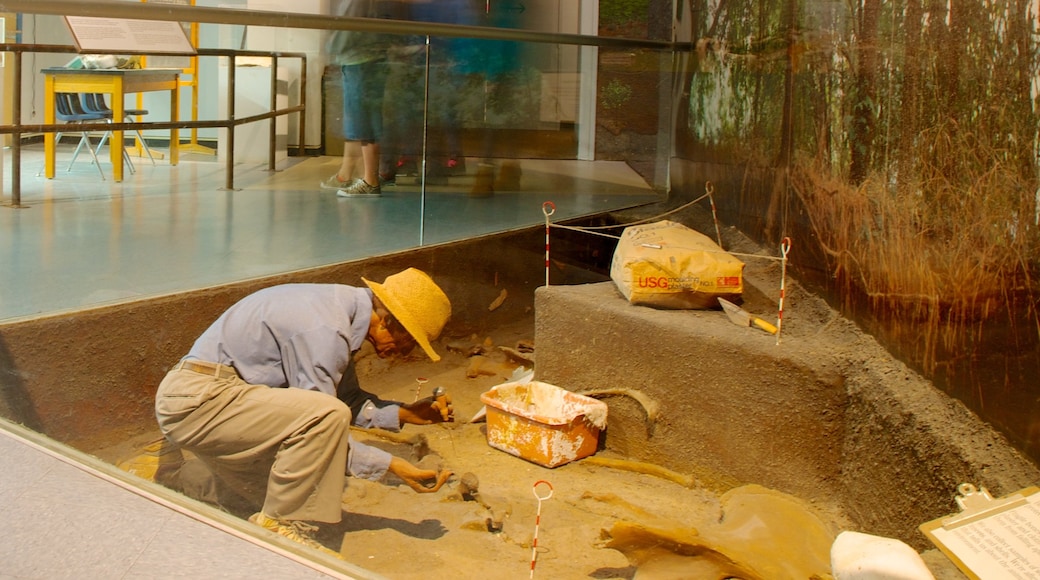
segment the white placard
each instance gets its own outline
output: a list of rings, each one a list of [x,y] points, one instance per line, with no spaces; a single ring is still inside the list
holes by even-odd
[[[1026,496],[1026,500],[1008,509],[996,510],[992,514],[961,525],[928,525],[921,527],[939,548],[953,559],[958,566],[972,577],[984,580],[1028,580],[1040,578],[1040,493],[1032,493]]]
[[[65,16],[66,22],[80,51],[116,54],[167,54],[194,55],[196,52],[180,23],[175,21],[136,20],[74,16]]]

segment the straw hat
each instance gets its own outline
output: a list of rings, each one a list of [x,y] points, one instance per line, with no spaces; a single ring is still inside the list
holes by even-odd
[[[433,349],[430,342],[438,337],[451,315],[451,305],[447,296],[427,274],[415,268],[411,268],[387,277],[382,284],[362,278],[364,282],[423,349],[434,362],[439,361],[441,357]]]

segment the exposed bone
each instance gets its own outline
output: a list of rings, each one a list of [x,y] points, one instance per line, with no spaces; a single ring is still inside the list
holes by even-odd
[[[421,459],[430,453],[430,449],[427,437],[422,433],[407,435],[400,433],[377,428],[365,428],[350,426],[351,430],[359,434],[374,436],[387,441],[411,446],[416,459]]]
[[[470,358],[470,363],[467,369],[466,374],[467,378],[474,378],[480,376],[480,375],[491,376],[498,374],[496,369],[491,368],[487,365],[488,359],[483,356],[474,356]]]
[[[489,347],[479,343],[476,336],[472,336],[468,339],[460,339],[451,341],[446,344],[446,347],[449,351],[463,354],[468,357],[484,354]]]
[[[659,404],[644,393],[636,389],[620,388],[611,388],[607,389],[599,389],[579,391],[578,394],[598,399],[611,396],[626,396],[632,398],[642,406],[646,415],[646,427],[648,434],[652,435],[659,412]]]
[[[534,364],[534,359],[521,351],[509,347],[499,346],[498,349],[507,355],[511,359],[522,364],[533,366]]]
[[[660,517],[628,501],[613,493],[598,493],[589,491],[585,491],[581,496],[581,500],[592,500],[606,505],[619,507],[628,511],[641,522],[654,521],[661,519]],[[582,509],[581,505],[568,502],[580,509]]]
[[[607,467],[641,473],[658,477],[675,482],[686,487],[692,487],[696,484],[696,480],[691,476],[680,474],[658,465],[642,462],[606,458],[593,456],[582,459],[582,463]]]
[[[508,295],[508,292],[504,287],[496,298],[488,307],[488,311],[493,311],[500,307],[505,301]]]

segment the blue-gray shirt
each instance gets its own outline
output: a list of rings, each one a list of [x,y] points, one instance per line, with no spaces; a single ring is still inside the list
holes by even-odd
[[[245,382],[273,387],[292,387],[320,391],[336,397],[336,388],[353,355],[362,345],[368,332],[372,310],[371,290],[343,285],[323,284],[287,284],[265,288],[250,295],[228,308],[197,340],[186,357],[232,366]]]
[[[372,311],[372,294],[369,289],[335,284],[284,284],[263,289],[247,296],[224,312],[196,341],[185,358],[227,365],[235,368],[239,376],[248,383],[279,388],[298,388],[321,391],[335,397],[337,387],[355,352],[361,348],[368,332]],[[352,475],[377,480],[389,467],[390,455],[384,451],[352,441],[348,469]],[[399,429],[398,406],[390,405],[353,419],[360,426]]]

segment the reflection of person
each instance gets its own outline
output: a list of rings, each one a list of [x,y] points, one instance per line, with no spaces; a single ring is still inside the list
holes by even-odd
[[[249,520],[272,531],[324,551],[329,551],[308,536],[315,528],[306,522],[339,522],[346,474],[377,480],[390,471],[418,492],[436,492],[447,480],[451,472],[422,469],[381,450],[349,440],[350,421],[360,426],[398,430],[403,423],[422,424],[453,420],[453,406],[428,398],[408,405],[385,401],[360,389],[352,357],[368,339],[381,357],[408,353],[417,343],[434,362],[440,358],[431,346],[450,317],[451,305],[446,295],[427,274],[412,268],[388,277],[382,284],[363,279],[368,288],[331,284],[287,284],[262,289],[231,306],[196,341],[188,353],[162,380],[156,396],[156,415],[161,430],[168,441],[196,455],[215,476],[218,485],[255,504],[262,498],[262,506]]]
[[[421,36],[407,36],[389,52],[388,73],[385,88],[387,97],[384,102],[384,128],[378,177],[381,186],[395,185],[398,173],[405,175],[417,171],[417,160],[422,151],[423,139],[422,116],[424,112],[425,38]],[[411,15],[409,3],[402,15],[406,17]]]
[[[337,195],[344,197],[372,197],[381,195],[379,178],[380,142],[383,136],[383,101],[388,67],[387,54],[392,42],[389,34],[341,30],[330,35],[327,49],[330,61],[341,66],[343,93],[343,125],[344,149],[341,164],[336,174],[321,182],[321,188],[338,190]],[[371,0],[339,0],[337,14],[342,16],[372,18],[394,18],[394,3]],[[362,162],[362,178],[355,180],[353,174],[359,158]]]
[[[520,180],[519,163],[513,160],[505,162],[499,170],[495,161],[494,133],[496,128],[505,128],[507,121],[523,109],[519,100],[525,57],[522,43],[512,41],[460,38],[454,42],[458,71],[466,80],[466,93],[481,95],[483,115],[480,120],[481,154],[470,196],[483,197],[493,195],[495,188],[518,189]],[[476,0],[469,0],[463,8],[467,13],[463,23],[481,26],[501,28],[519,28],[518,12],[501,3],[494,4]]]
[[[384,110],[386,139],[383,143],[380,176],[382,184],[394,183],[398,174],[420,173],[418,161],[423,155],[427,159],[423,172],[426,178],[436,179],[465,173],[465,159],[462,154],[457,111],[461,86],[454,68],[453,38],[431,36],[427,47],[423,35],[410,38],[410,46],[397,46],[391,52],[390,74],[387,83],[388,98]],[[467,18],[470,0],[409,0],[400,16],[412,21],[454,24],[472,24]],[[426,138],[419,139],[424,133],[424,122]]]

